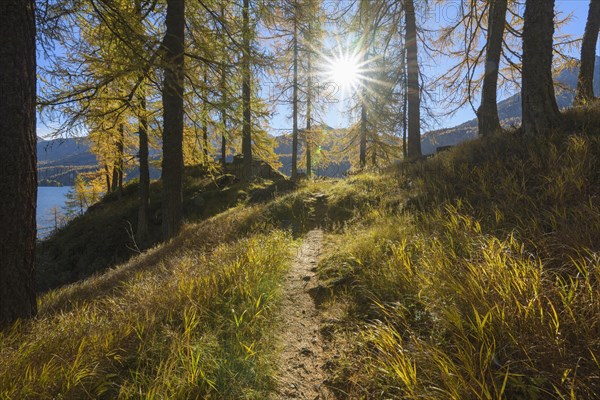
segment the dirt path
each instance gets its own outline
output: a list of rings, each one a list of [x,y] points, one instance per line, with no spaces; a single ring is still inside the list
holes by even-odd
[[[324,350],[324,344],[319,330],[321,317],[313,296],[319,292],[319,288],[315,271],[320,256],[323,233],[319,228],[308,233],[299,249],[292,267],[285,280],[285,295],[282,311],[283,321],[281,339],[284,347],[280,358],[281,374],[278,378],[278,389],[272,399],[306,399],[313,400],[334,399],[325,385],[326,375],[322,367],[326,360]]]

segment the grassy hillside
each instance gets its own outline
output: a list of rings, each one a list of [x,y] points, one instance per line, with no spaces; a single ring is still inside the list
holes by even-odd
[[[161,181],[151,183],[150,203],[149,240],[145,243],[136,243],[133,233],[137,230],[138,208],[138,185],[136,180],[125,185],[122,196],[117,193],[111,193],[81,216],[76,218],[38,246],[37,269],[37,290],[42,291],[82,279],[124,261],[159,242],[161,234]],[[256,181],[249,185],[240,182],[231,175],[207,174],[200,167],[190,167],[186,169],[184,183],[184,217],[191,221],[203,220],[237,205],[250,204],[270,199],[275,193],[289,191],[294,186],[286,179]]]
[[[330,307],[340,309],[343,316],[326,328],[341,352],[331,365],[332,382],[346,398],[509,399],[596,399],[600,397],[600,135],[558,132],[544,138],[528,138],[510,133],[468,143],[425,162],[408,165],[381,178],[401,196],[403,187],[409,194],[402,208],[375,207],[342,234],[330,235],[330,254],[320,264],[320,275],[334,293]],[[580,121],[596,119],[597,112],[571,111],[567,117]]]
[[[432,158],[342,180],[304,182],[286,194],[274,182],[260,181],[247,186],[224,179],[215,183],[189,170],[186,186],[187,223],[179,236],[103,273],[45,293],[39,300],[39,316],[0,334],[0,398],[119,398],[212,399],[267,398],[274,388],[279,340],[281,285],[296,244],[308,230],[319,224],[327,231],[327,252],[318,267],[324,301],[320,307],[328,317],[320,330],[334,350],[326,367],[339,398],[514,399],[598,399],[600,391],[600,127],[598,110],[578,109],[566,113],[566,126],[546,137],[534,138],[508,133],[470,142]],[[94,211],[56,236],[59,243],[78,242],[60,257],[73,262],[74,274],[94,263],[94,255],[102,254],[109,236],[83,236],[87,225],[118,232],[124,215],[134,215],[133,197],[109,198]],[[315,199],[324,195],[327,200],[323,221],[314,220]]]

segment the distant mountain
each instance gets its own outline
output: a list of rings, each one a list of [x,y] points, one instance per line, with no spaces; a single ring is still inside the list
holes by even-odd
[[[38,160],[38,177],[40,186],[72,186],[78,173],[97,171],[97,161],[95,155],[90,152],[90,145],[88,139],[84,138],[74,138],[47,140],[39,139],[37,144]],[[279,171],[289,176],[291,172],[291,163],[292,143],[291,134],[275,136],[276,144],[275,152],[279,157],[282,166]],[[349,162],[343,162],[338,164],[331,164],[324,168],[318,167],[315,171],[317,176],[342,177],[350,168]],[[139,169],[135,168],[127,172],[127,179],[133,179],[139,177]],[[151,166],[151,178],[156,179],[160,177],[160,170]],[[160,158],[160,152],[155,150],[151,152],[151,158],[156,159]],[[304,173],[305,167],[304,160],[299,160],[299,170]],[[304,141],[299,140],[299,151],[302,152]],[[325,126],[324,129],[335,132],[333,128]],[[232,161],[233,157],[228,156],[228,162]]]
[[[90,150],[90,145],[89,140],[85,137],[73,138],[46,140],[38,139],[37,147],[38,165],[38,186],[73,186],[76,176],[81,173],[92,172],[98,170],[97,160],[95,156]],[[134,179],[139,177],[139,168],[133,168],[127,172],[127,179]],[[151,167],[150,170],[151,178],[156,179],[161,175],[158,169]],[[158,151],[150,151],[150,160],[158,158]]]
[[[96,165],[97,163],[96,158],[90,151],[89,141],[85,138],[67,138],[69,139],[38,140],[37,145],[38,169],[38,180],[40,186],[72,186],[76,177],[80,173],[90,172],[97,169]]]
[[[429,132],[423,135],[421,141],[423,154],[431,154],[435,152],[437,147],[444,146],[455,145],[461,142],[476,138],[478,134],[478,126],[477,119],[473,119],[455,127],[442,129]],[[572,106],[574,100],[578,77],[579,68],[575,67],[576,68],[566,69],[556,78],[557,85],[556,92],[557,101],[559,108],[563,109]],[[502,125],[507,127],[520,125],[522,116],[521,103],[521,97],[520,93],[508,98],[498,103],[498,110]],[[600,57],[597,56],[596,63],[594,88],[596,96],[600,96]]]

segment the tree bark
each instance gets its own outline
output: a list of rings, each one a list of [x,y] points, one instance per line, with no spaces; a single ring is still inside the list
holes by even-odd
[[[163,93],[163,150],[162,173],[163,186],[162,195],[162,231],[164,240],[171,238],[177,234],[181,226],[182,218],[183,137],[183,121],[184,45],[185,7],[184,0],[167,0],[166,31],[164,40],[165,58]]]
[[[481,104],[477,112],[478,120],[479,134],[482,135],[495,132],[501,129],[497,105],[497,88],[504,33],[506,24],[507,0],[492,0],[490,6],[488,21],[488,35],[486,49],[486,59]]]
[[[143,246],[147,243],[148,237],[149,207],[150,187],[149,162],[148,124],[147,117],[146,88],[146,82],[143,73],[139,78],[141,82],[137,94],[137,103],[139,146],[139,169],[140,173],[139,184],[139,202],[138,219],[136,237],[137,242]],[[136,10],[136,15],[138,19],[140,32],[143,30],[143,19],[142,0],[136,0],[135,4]]]
[[[306,55],[307,59],[307,92],[306,96],[307,101],[306,106],[307,106],[306,115],[306,130],[305,135],[306,157],[306,175],[309,179],[312,175],[312,155],[311,151],[312,141],[311,125],[312,111],[312,98],[313,94],[312,85],[312,51],[310,48],[310,41],[309,44],[309,48]],[[309,31],[312,27],[309,22]]]
[[[416,21],[415,9],[413,0],[406,0],[405,5],[405,14],[406,36],[405,41],[407,49],[407,70],[408,114],[408,158],[420,157],[422,155],[421,148],[420,125],[420,101],[419,70],[418,55]]]
[[[124,125],[122,122],[119,127],[119,136],[117,144],[118,164],[118,183],[119,197],[121,197],[123,193],[123,188],[124,166]]]
[[[227,108],[226,77],[225,68],[223,65],[221,68],[221,94],[222,98],[221,119],[222,126],[221,145],[221,163],[223,168],[227,167],[226,166],[226,161],[227,143],[226,139],[227,125]]]
[[[0,180],[0,269],[0,328],[7,326],[20,318],[28,318],[36,314],[36,300],[34,284],[34,270],[36,235],[36,202],[37,198],[36,149],[36,66],[34,0],[1,0],[0,5],[0,34],[4,41],[0,49],[0,172],[3,176]]]
[[[204,86],[203,90],[204,94],[203,105],[202,117],[203,147],[204,164],[207,165],[209,161],[208,140],[208,78],[207,71],[205,68],[203,75],[203,80]]]
[[[403,94],[402,109],[402,130],[403,134],[402,138],[403,150],[403,157],[405,160],[408,156],[407,147],[407,131],[408,127],[407,122],[408,98],[407,70],[406,53],[406,44],[405,46],[402,58],[402,79],[405,90]]]
[[[249,0],[244,0],[242,9],[243,29],[242,80],[242,100],[243,114],[242,137],[242,149],[243,159],[244,179],[248,180],[252,178],[252,147],[251,124],[251,69],[250,64],[251,50],[250,29],[249,17],[250,5]]]
[[[142,245],[147,241],[148,237],[149,205],[150,186],[148,136],[147,127],[148,127],[146,111],[145,84],[140,85],[138,118],[139,122],[139,167],[140,171],[139,188],[139,197],[140,203],[139,208],[136,240]]]
[[[364,169],[366,166],[366,156],[367,134],[367,108],[365,96],[367,95],[366,87],[363,87],[363,91],[361,103],[361,110],[360,131],[359,154],[359,161],[360,169]]]
[[[594,91],[593,84],[596,56],[596,48],[600,27],[600,0],[591,0],[590,3],[588,17],[583,38],[581,50],[581,60],[578,81],[576,99],[576,104],[584,104],[594,98]]]
[[[297,179],[297,169],[298,147],[298,40],[297,17],[298,19],[296,3],[295,1],[294,16],[293,41],[293,92],[292,96],[293,120],[292,145],[292,156],[291,177],[293,180]]]
[[[112,189],[111,185],[111,181],[109,168],[107,164],[105,162],[104,166],[105,174],[105,178],[107,190],[107,193],[110,193]]]
[[[112,183],[111,192],[113,192],[117,191],[118,185],[118,164],[116,161],[114,165],[113,164],[112,175]]]
[[[522,84],[523,129],[526,134],[541,134],[545,133],[559,122],[559,111],[555,95],[552,72],[554,20],[554,0],[527,0],[524,16],[523,41]]]

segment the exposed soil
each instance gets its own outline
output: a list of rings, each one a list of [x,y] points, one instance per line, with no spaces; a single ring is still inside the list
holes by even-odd
[[[315,272],[321,251],[323,232],[318,228],[308,233],[298,251],[292,267],[285,280],[285,296],[283,301],[282,314],[283,319],[281,336],[283,345],[280,362],[281,372],[277,378],[278,388],[272,399],[300,399],[321,400],[334,398],[325,384],[327,375],[322,367],[327,360],[325,352],[325,344],[320,332],[321,315],[318,308],[319,299],[322,289],[318,284]]]

